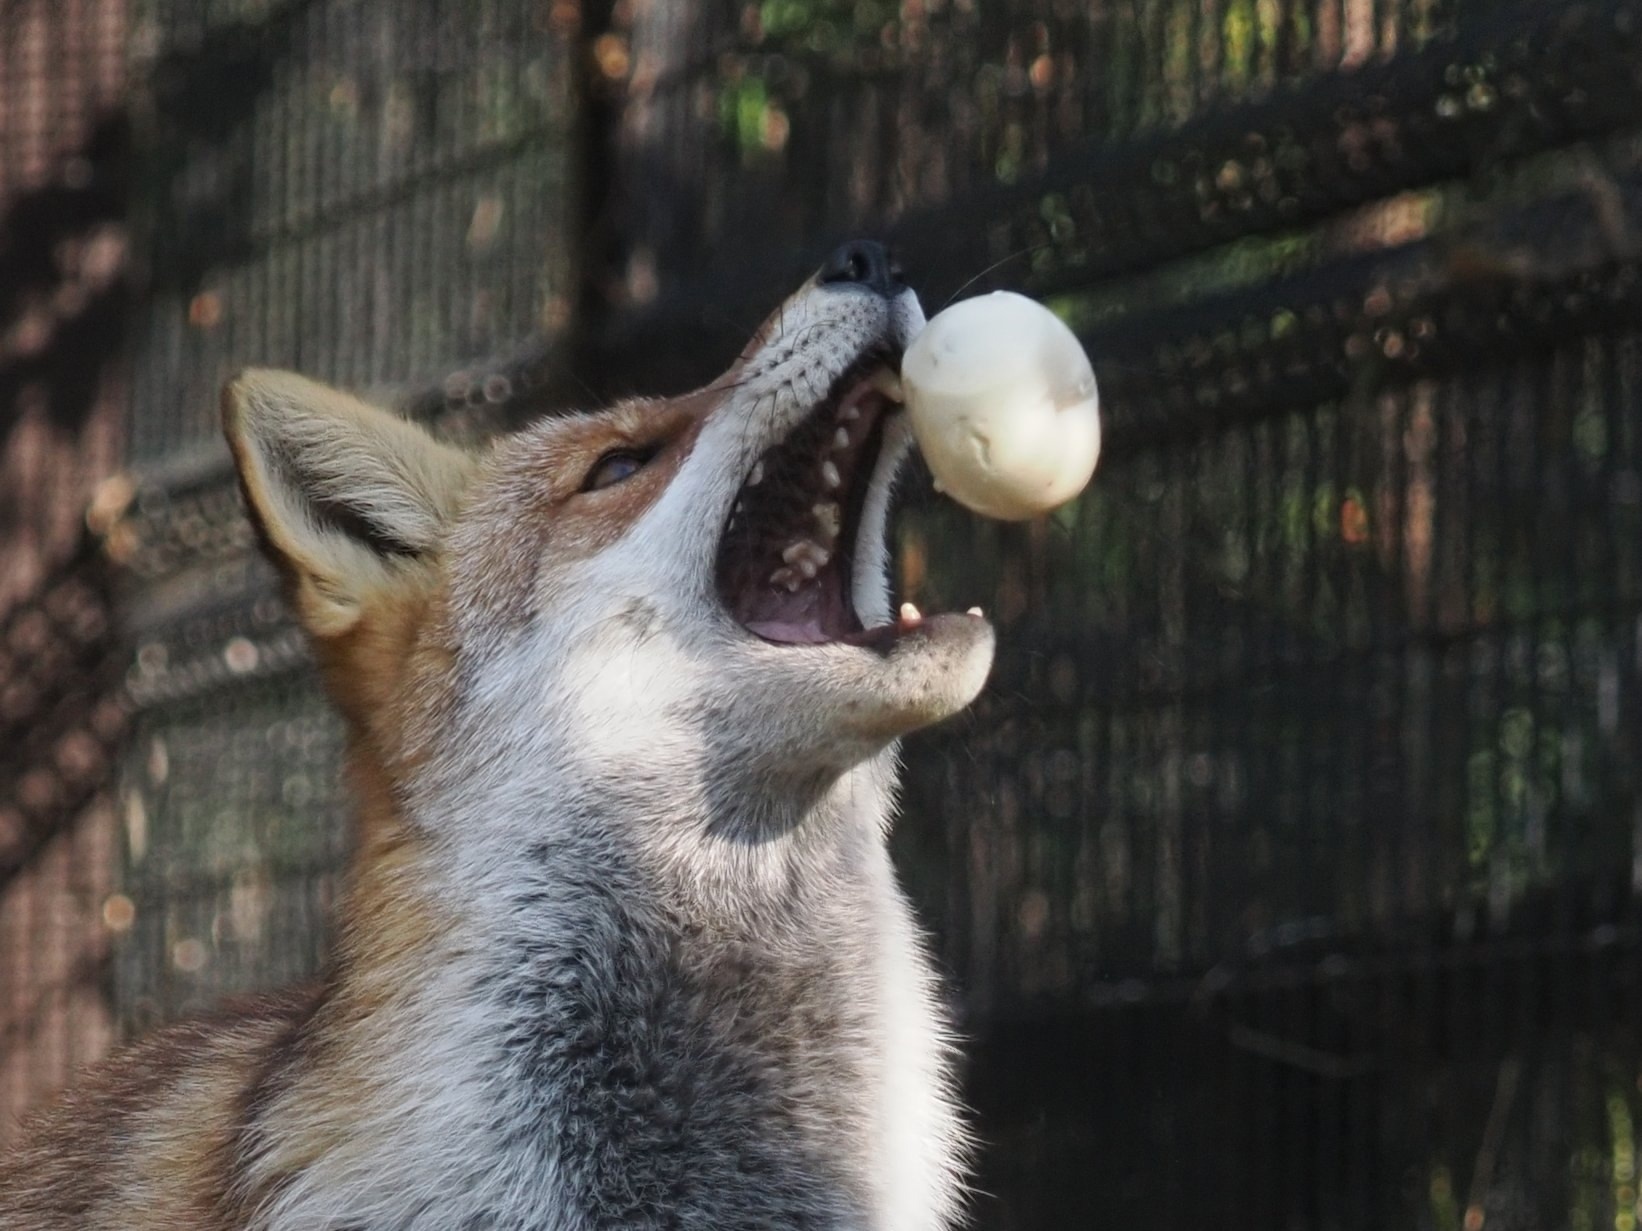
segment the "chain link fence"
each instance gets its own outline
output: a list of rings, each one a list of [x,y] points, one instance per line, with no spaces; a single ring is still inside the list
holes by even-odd
[[[1043,297],[1081,333],[1102,379],[1109,445],[1094,487],[1078,505],[1028,527],[983,524],[908,483],[897,588],[923,607],[985,606],[1001,628],[998,670],[972,714],[911,744],[898,862],[935,935],[970,1042],[966,1082],[986,1140],[976,1218],[983,1227],[1583,1228],[1635,1226],[1642,1086],[1642,778],[1642,4],[1631,0],[900,0],[768,0],[757,4],[142,1],[131,12],[131,222],[142,290],[130,315],[129,505],[100,540],[122,629],[116,858],[87,853],[97,1011],[126,1035],[220,997],[315,971],[347,834],[334,719],[249,537],[214,429],[215,387],[234,365],[271,362],[374,392],[458,437],[488,433],[565,403],[680,389],[721,369],[764,314],[840,238],[870,233],[894,240],[930,308],[1004,285]],[[17,868],[45,867],[50,841],[18,849]]]

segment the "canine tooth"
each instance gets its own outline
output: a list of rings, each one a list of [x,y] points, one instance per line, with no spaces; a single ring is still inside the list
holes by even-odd
[[[764,462],[761,460],[756,462],[750,474],[747,482],[747,486],[757,486],[764,480]]]
[[[921,620],[921,614],[916,606],[910,602],[904,602],[900,607],[900,618],[903,623],[910,624],[918,624]]]
[[[827,539],[835,539],[841,528],[841,508],[836,502],[815,503],[811,510],[813,517]]]
[[[834,448],[840,450],[848,448],[850,444],[850,437],[847,429],[841,427],[836,430],[833,440]]]
[[[860,415],[859,409],[853,405],[846,405],[841,407],[837,415],[838,419],[843,422],[853,422],[859,419]]]
[[[967,614],[974,617],[983,617],[984,614],[982,610],[978,605],[967,609]]]
[[[871,375],[871,383],[876,390],[895,402],[904,402],[905,396],[901,380],[897,374],[887,368],[880,368]]]
[[[841,475],[836,465],[830,460],[824,460],[821,465],[820,472],[824,486],[830,490],[837,490],[841,485]]]

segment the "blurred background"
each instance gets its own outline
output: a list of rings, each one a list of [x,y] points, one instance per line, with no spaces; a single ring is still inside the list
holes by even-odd
[[[932,313],[952,296],[1008,286],[1045,299],[1084,337],[1102,381],[1109,449],[1083,502],[1029,526],[985,524],[910,483],[897,586],[932,607],[985,606],[1002,630],[994,682],[971,715],[912,743],[897,856],[951,978],[983,1139],[979,1227],[1635,1229],[1642,1085],[1642,0],[394,0],[0,0],[0,1141],[77,1067],[130,1035],[218,998],[313,973],[348,840],[333,718],[251,539],[216,431],[216,388],[238,364],[279,364],[372,393],[464,440],[625,393],[677,391],[722,369],[761,318],[843,237],[893,240]]]

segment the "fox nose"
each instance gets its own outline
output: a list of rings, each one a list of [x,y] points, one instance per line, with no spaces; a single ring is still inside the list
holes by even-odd
[[[817,280],[823,284],[858,284],[886,298],[892,298],[906,289],[900,264],[884,245],[870,240],[856,240],[844,244],[833,252],[822,265]]]

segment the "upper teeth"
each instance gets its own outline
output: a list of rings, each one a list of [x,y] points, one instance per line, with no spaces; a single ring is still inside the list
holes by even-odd
[[[836,539],[841,528],[841,509],[837,503],[827,502],[814,504],[811,510],[813,518],[822,531],[824,537],[829,540]]]
[[[788,564],[806,560],[812,561],[818,565],[824,565],[830,558],[830,552],[825,547],[808,540],[800,540],[791,544],[782,551],[782,560]]]
[[[788,544],[781,552],[782,565],[770,574],[769,580],[772,585],[795,591],[807,580],[813,580],[832,559],[832,548],[842,530],[842,509],[836,501],[815,502],[810,511],[817,530],[818,542],[808,538],[800,538]],[[858,405],[844,404],[836,412],[837,427],[830,442],[834,451],[848,450],[852,445],[849,429],[844,425],[856,422],[862,417]],[[871,373],[869,381],[879,393],[897,402],[905,401],[900,378],[886,367]],[[821,460],[818,467],[822,488],[829,492],[838,491],[844,483],[838,463],[829,457]],[[755,463],[747,479],[747,487],[758,486],[766,478],[766,465],[762,459]]]

